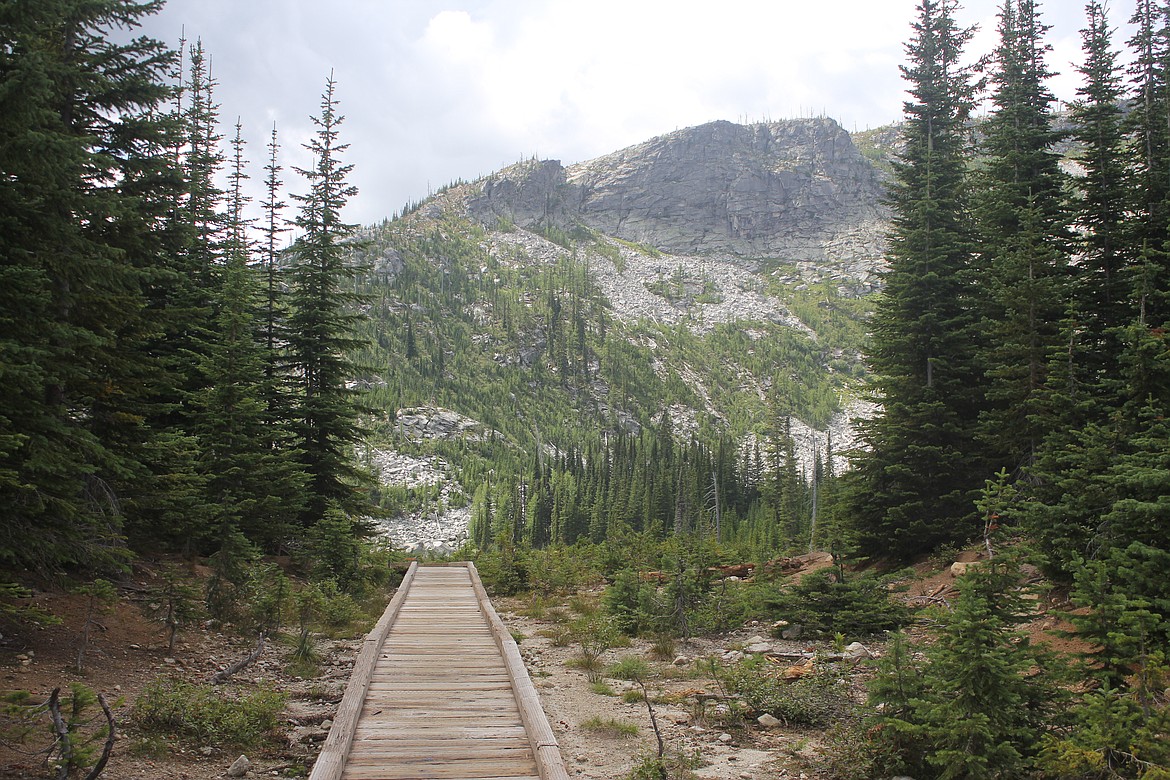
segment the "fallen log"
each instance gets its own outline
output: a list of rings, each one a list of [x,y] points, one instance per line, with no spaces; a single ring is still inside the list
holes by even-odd
[[[265,634],[261,633],[256,647],[250,654],[212,676],[207,680],[212,684],[221,684],[225,682],[235,674],[248,666],[257,660],[264,651],[266,643],[266,639]]]

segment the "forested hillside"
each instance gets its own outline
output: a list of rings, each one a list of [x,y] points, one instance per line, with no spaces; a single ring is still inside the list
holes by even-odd
[[[364,262],[380,270],[371,288],[370,349],[360,360],[374,369],[368,403],[388,413],[370,441],[420,454],[440,454],[459,469],[458,479],[468,494],[477,493],[475,543],[483,549],[499,532],[526,544],[571,543],[584,536],[600,543],[620,531],[714,530],[718,503],[724,539],[750,541],[756,554],[786,547],[808,547],[811,517],[804,470],[828,479],[826,440],[806,435],[803,462],[796,457],[789,415],[820,429],[844,418],[842,399],[857,382],[865,302],[842,295],[832,282],[786,290],[765,275],[745,274],[788,320],[742,318],[724,322],[701,322],[703,301],[715,302],[724,292],[692,280],[693,260],[622,242],[582,227],[570,234],[546,227],[543,234],[514,226],[488,232],[458,212],[454,192],[415,213],[365,234]],[[680,315],[676,322],[629,316],[616,308],[600,289],[595,269],[635,263],[649,253],[675,272],[646,285]],[[395,426],[395,409],[447,407],[493,431],[486,441],[413,441]],[[761,490],[778,491],[781,478],[802,495],[785,499],[803,507],[779,531],[773,517],[778,505],[757,501]],[[532,514],[541,501],[551,502],[545,518]],[[653,474],[620,462],[650,463]],[[756,530],[739,534],[741,519]]]

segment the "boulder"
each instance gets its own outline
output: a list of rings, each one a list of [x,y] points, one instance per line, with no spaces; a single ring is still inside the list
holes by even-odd
[[[865,646],[858,642],[853,642],[846,646],[841,657],[854,661],[872,657],[872,653]]]
[[[251,770],[252,765],[248,758],[244,755],[240,755],[231,765],[227,771],[227,776],[235,778],[243,777]]]
[[[957,578],[967,573],[974,566],[978,565],[978,561],[966,562],[956,561],[951,564],[950,571],[950,577]]]

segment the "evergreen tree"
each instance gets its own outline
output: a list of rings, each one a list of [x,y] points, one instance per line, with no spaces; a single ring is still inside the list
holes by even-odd
[[[1050,420],[1045,415],[1047,371],[1050,359],[1063,337],[1069,295],[1063,182],[1054,146],[1061,136],[1054,130],[1050,106],[1054,99],[1045,83],[1052,76],[1043,59],[1049,48],[1042,40],[1047,27],[1041,23],[1034,0],[1005,0],[999,15],[999,43],[995,56],[993,103],[997,109],[985,124],[986,169],[981,184],[978,211],[981,233],[979,264],[984,271],[982,310],[987,338],[980,357],[986,368],[988,406],[981,418],[981,438],[988,443],[993,459],[1013,472],[1032,463]]]
[[[861,429],[867,450],[856,457],[851,475],[850,509],[863,551],[907,557],[945,542],[968,539],[976,532],[971,503],[986,471],[975,442],[975,422],[981,405],[979,376],[974,351],[970,229],[968,224],[967,143],[964,125],[972,104],[972,87],[968,71],[961,65],[962,49],[971,33],[955,26],[953,0],[920,0],[913,38],[907,45],[909,63],[901,68],[912,98],[905,104],[904,149],[890,189],[893,222],[883,294],[874,317],[868,358],[881,411]]]
[[[353,226],[342,222],[341,211],[357,189],[346,182],[353,166],[341,162],[340,156],[349,146],[339,142],[339,131],[344,117],[337,112],[335,84],[331,73],[321,100],[321,115],[313,118],[317,131],[305,148],[314,156],[314,167],[296,170],[308,180],[309,193],[293,196],[301,205],[295,224],[302,233],[291,250],[289,339],[294,370],[300,381],[296,426],[297,442],[308,479],[308,500],[302,518],[307,527],[319,521],[332,505],[352,514],[366,508],[358,488],[368,479],[353,461],[352,447],[360,438],[358,391],[349,386],[357,370],[351,356],[363,342],[356,336],[357,326],[363,317],[357,306],[364,298],[355,290],[361,269],[351,262]]]
[[[206,481],[206,505],[211,508],[213,528],[229,527],[240,530],[254,545],[274,551],[280,549],[290,538],[289,523],[302,509],[304,478],[292,459],[285,427],[271,425],[265,400],[265,346],[257,329],[262,309],[255,268],[250,264],[251,250],[243,209],[247,201],[242,189],[245,178],[241,129],[238,123],[232,143],[233,154],[225,256],[216,290],[214,329],[202,370],[209,384],[192,398],[196,413],[194,428],[200,440],[201,469]]]
[[[1021,597],[1016,566],[1007,558],[997,558],[964,575],[957,583],[959,594],[935,644],[925,649],[926,663],[917,676],[906,670],[907,660],[896,643],[894,664],[885,666],[885,677],[874,682],[874,701],[887,707],[877,719],[879,728],[872,732],[889,750],[898,754],[895,768],[942,778],[991,778],[1024,776],[1038,748],[1043,726],[1054,695],[1043,675],[1032,672],[1039,665],[1043,670],[1043,658],[1016,627],[1028,614]]]
[[[153,372],[143,345],[150,336],[146,290],[161,279],[156,271],[164,245],[160,225],[179,184],[166,153],[171,125],[162,108],[170,95],[164,80],[174,56],[163,44],[143,36],[118,44],[108,38],[114,28],[133,29],[163,3],[120,0],[37,2],[30,0],[0,6],[0,281],[0,357],[5,377],[0,404],[0,502],[7,510],[0,537],[0,561],[38,568],[107,561],[118,542],[125,478],[134,473],[150,434],[140,427],[140,381]]]
[[[1128,222],[1132,229],[1128,241],[1136,256],[1127,285],[1137,320],[1146,327],[1159,327],[1170,318],[1170,181],[1165,172],[1166,160],[1170,158],[1170,5],[1164,0],[1137,0],[1135,12],[1130,22],[1136,31],[1129,43],[1134,56],[1130,68],[1133,89],[1129,112],[1124,126],[1130,142],[1130,204],[1132,215]]]
[[[276,126],[274,124],[267,147],[268,157],[265,167],[262,231],[263,305],[263,342],[265,350],[265,399],[271,424],[276,425],[287,420],[291,413],[292,380],[288,374],[284,346],[286,340],[285,323],[288,315],[279,264],[281,236],[288,230],[283,214],[286,204],[280,197],[282,168],[278,163],[279,146]]]
[[[1082,196],[1074,203],[1073,220],[1080,236],[1076,283],[1073,291],[1075,332],[1069,336],[1075,346],[1074,365],[1067,370],[1065,398],[1077,403],[1086,391],[1099,393],[1116,363],[1119,347],[1117,330],[1134,320],[1124,276],[1133,256],[1125,234],[1128,203],[1125,187],[1126,163],[1121,125],[1123,93],[1122,76],[1103,4],[1093,0],[1086,6],[1087,26],[1081,31],[1085,60],[1080,69],[1084,83],[1078,90],[1079,99],[1072,107],[1073,136],[1080,144],[1079,162],[1085,172],[1077,184]]]

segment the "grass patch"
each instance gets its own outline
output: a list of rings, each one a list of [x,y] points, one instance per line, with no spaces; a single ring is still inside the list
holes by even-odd
[[[583,616],[590,616],[596,614],[600,607],[598,599],[595,596],[580,594],[569,597],[568,603],[568,607],[577,614]]]
[[[568,626],[563,624],[538,630],[538,635],[549,639],[551,643],[554,647],[567,647],[573,642],[573,636],[572,632]]]
[[[602,669],[602,664],[599,657],[586,654],[578,654],[568,659],[564,662],[566,667],[586,672],[591,679],[598,678]]]
[[[232,694],[228,689],[170,679],[160,679],[148,685],[134,704],[133,720],[146,735],[170,735],[200,743],[244,747],[257,745],[272,735],[278,724],[277,717],[284,707],[286,696],[269,688]]]
[[[610,718],[603,718],[595,716],[585,720],[581,724],[581,728],[597,735],[615,738],[629,738],[637,735],[639,730],[636,724],[626,721]]]
[[[606,696],[617,696],[616,691],[604,680],[598,680],[590,684],[590,688],[593,693]]]
[[[658,634],[654,638],[649,651],[651,658],[661,661],[673,661],[676,656],[676,644],[675,640],[672,636],[665,634]]]

